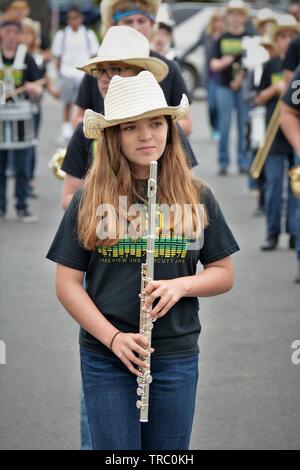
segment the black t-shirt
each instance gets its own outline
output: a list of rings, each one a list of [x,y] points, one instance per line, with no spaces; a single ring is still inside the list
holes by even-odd
[[[85,138],[83,131],[83,123],[80,123],[73,134],[68,145],[66,155],[61,169],[70,175],[80,179],[84,178],[87,172],[93,157],[93,140]],[[178,126],[180,137],[186,155],[187,161],[190,167],[195,167],[198,163],[194,153],[190,144],[182,129]]]
[[[80,189],[74,196],[64,216],[46,258],[62,265],[86,273],[86,290],[91,299],[105,317],[117,328],[124,332],[139,332],[139,314],[140,304],[139,297],[141,282],[141,263],[145,262],[145,238],[134,242],[127,238],[120,240],[118,244],[110,248],[100,247],[95,251],[87,251],[80,245],[76,229],[78,206],[82,193]],[[192,250],[188,249],[189,241],[183,238],[164,239],[160,238],[156,240],[154,279],[161,280],[195,275],[198,261],[204,265],[220,260],[238,251],[239,247],[226,222],[219,206],[211,191],[207,188],[202,198],[202,203],[205,204],[210,223],[205,230],[203,247]],[[155,322],[152,337],[156,355],[190,355],[198,352],[198,339],[201,329],[198,315],[199,305],[197,298],[185,297],[174,305],[167,315]],[[112,354],[104,345],[82,328],[80,334],[80,345],[104,354]],[[147,180],[141,182],[144,186],[142,191],[146,190]]]
[[[31,55],[27,53],[25,57],[24,63],[25,67],[24,70],[13,70],[13,76],[15,87],[18,88],[26,82],[32,82],[38,80],[40,77],[40,73],[35,61]],[[4,67],[8,67],[12,66],[14,62],[14,58],[10,59],[6,58],[2,53],[2,56]],[[4,80],[4,71],[0,69],[0,80]]]
[[[299,36],[293,40],[290,44],[284,60],[283,63],[283,70],[295,71],[298,66],[300,63],[300,36]]]
[[[300,65],[299,65],[296,70],[293,79],[289,85],[289,86],[286,92],[282,98],[283,102],[287,104],[290,107],[296,110],[296,111],[300,111]]]
[[[169,106],[178,106],[183,94],[186,94],[189,98],[190,103],[192,98],[190,97],[183,79],[178,65],[173,61],[171,61],[161,56],[153,51],[151,51],[150,56],[158,58],[164,61],[169,66],[169,72],[167,76],[160,84],[160,85],[164,92],[166,100]],[[77,105],[84,109],[91,109],[102,114],[104,106],[103,98],[99,91],[97,79],[89,75],[85,75],[81,83],[76,102]]]
[[[86,73],[81,82],[77,97],[76,104],[83,109],[91,109],[96,112],[103,113],[104,105],[104,100],[99,90],[98,86],[97,79]]]
[[[236,57],[234,63],[222,70],[219,74],[219,83],[223,86],[229,87],[232,80],[233,80],[236,66],[241,67],[241,62],[243,51],[242,38],[246,36],[246,32],[242,33],[243,34],[236,35],[229,33],[224,33],[215,43],[214,50],[211,58],[215,58],[219,59],[226,55],[232,55]]]
[[[275,57],[266,62],[263,67],[263,71],[258,91],[261,91],[269,87],[274,84],[279,80],[283,80],[283,62],[279,57]],[[282,154],[292,153],[292,148],[285,137],[280,128],[274,140],[269,153],[284,153]],[[279,95],[274,97],[266,103],[266,124],[268,124],[272,116],[277,103],[278,103]]]

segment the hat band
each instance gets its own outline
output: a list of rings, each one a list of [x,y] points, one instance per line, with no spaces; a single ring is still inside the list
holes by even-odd
[[[118,22],[124,18],[132,15],[141,14],[145,16],[152,21],[155,22],[155,17],[149,13],[146,12],[138,9],[132,9],[134,10],[129,10],[125,12],[118,11],[114,13],[114,14],[112,17],[113,21]]]

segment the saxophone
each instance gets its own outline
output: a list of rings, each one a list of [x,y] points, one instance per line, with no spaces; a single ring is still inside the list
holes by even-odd
[[[150,177],[148,181],[148,210],[147,239],[146,262],[142,264],[141,271],[141,289],[140,312],[140,322],[139,333],[145,335],[149,342],[151,348],[151,337],[153,326],[153,320],[149,313],[153,307],[151,305],[146,311],[144,307],[145,301],[145,290],[149,282],[153,280],[154,276],[154,257],[155,247],[156,225],[156,203],[157,181],[157,162],[153,160],[150,164]],[[146,368],[140,367],[139,369],[143,376],[137,378],[138,387],[137,390],[137,395],[140,397],[135,404],[140,411],[140,422],[148,422],[149,396],[149,386],[153,380],[150,371],[150,367]],[[150,366],[150,355],[147,361]],[[141,357],[139,358],[145,360],[145,359]]]

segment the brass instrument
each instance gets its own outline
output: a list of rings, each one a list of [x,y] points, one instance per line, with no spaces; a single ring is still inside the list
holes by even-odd
[[[61,180],[64,180],[66,173],[61,169],[66,155],[66,148],[61,148],[56,151],[56,152],[51,159],[48,165],[48,166],[53,172],[54,176]]]
[[[295,196],[300,198],[300,165],[298,166],[294,166],[289,172],[290,179],[291,183],[291,187],[293,192]]]
[[[157,181],[157,162],[153,160],[150,164],[150,177],[148,181],[148,208],[147,231],[146,239],[147,237],[146,262],[142,264],[141,271],[141,290],[140,313],[140,324],[139,333],[145,335],[148,340],[151,348],[151,338],[153,326],[153,320],[149,313],[153,307],[151,306],[146,311],[144,307],[145,299],[145,290],[149,282],[153,280],[154,276],[154,259],[155,247],[156,225],[156,203]],[[140,367],[139,369],[143,376],[137,378],[138,386],[137,393],[140,398],[136,403],[138,409],[140,409],[140,422],[148,422],[149,396],[149,386],[152,381],[152,377],[150,373],[150,367],[146,368]],[[146,361],[150,364],[150,357]],[[141,357],[139,358],[145,360],[145,359]]]
[[[274,110],[273,114],[266,130],[265,138],[257,152],[250,168],[250,172],[253,178],[259,178],[264,165],[273,142],[279,129],[280,123],[280,116],[281,100],[279,100]]]

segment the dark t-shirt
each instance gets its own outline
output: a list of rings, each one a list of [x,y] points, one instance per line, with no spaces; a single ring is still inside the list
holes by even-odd
[[[279,80],[283,80],[283,62],[279,57],[275,57],[266,62],[263,67],[263,71],[258,91],[261,91],[269,87],[274,84]],[[280,128],[274,140],[269,153],[284,153],[282,154],[292,153],[292,148],[285,137]],[[279,99],[279,95],[274,97],[266,103],[266,124],[268,125]]]
[[[80,123],[73,134],[68,145],[66,155],[61,169],[68,174],[80,179],[84,178],[88,170],[93,158],[93,140],[85,138],[83,131],[83,123]],[[190,144],[182,129],[178,126],[179,131],[182,144],[186,155],[187,161],[190,167],[195,167],[198,163],[194,153]]]
[[[31,55],[26,54],[24,62],[25,68],[24,70],[13,70],[13,76],[15,87],[17,88],[21,86],[26,82],[32,82],[38,80],[40,77],[40,73],[35,61]],[[12,66],[14,62],[14,58],[9,59],[2,55],[4,67]],[[4,71],[0,70],[0,80],[4,80]]]
[[[296,111],[300,111],[300,65],[299,65],[296,70],[293,79],[289,85],[289,86],[286,92],[282,98],[283,101],[290,107],[296,110]]]
[[[160,85],[164,92],[166,100],[169,106],[178,106],[183,94],[186,94],[189,98],[190,103],[192,98],[190,97],[178,66],[174,61],[171,61],[151,50],[150,56],[158,58],[164,61],[169,66],[169,72],[167,76],[160,84]],[[104,105],[103,102],[103,98],[99,91],[97,81],[95,78],[89,75],[85,75],[81,83],[76,102],[77,105],[84,109],[91,109],[97,112],[103,112]]]
[[[101,312],[115,327],[124,332],[139,332],[139,314],[140,304],[139,297],[141,282],[141,263],[145,262],[145,238],[135,242],[127,238],[120,240],[118,244],[108,248],[101,246],[95,251],[87,251],[79,243],[76,228],[78,206],[81,195],[81,189],[74,196],[64,216],[46,258],[57,263],[86,273],[86,289],[89,296]],[[188,249],[189,241],[183,238],[156,239],[156,248],[154,278],[160,280],[195,275],[198,261],[204,265],[220,260],[237,252],[239,248],[225,220],[221,210],[211,191],[207,188],[202,198],[202,203],[206,205],[209,220],[209,224],[205,230],[203,247],[191,250]],[[190,355],[198,352],[198,339],[201,329],[198,314],[199,306],[198,299],[193,297],[184,297],[177,302],[168,313],[154,324],[152,345],[155,349],[155,355]],[[80,336],[80,345],[103,354],[112,354],[105,346],[85,330],[81,329]],[[143,192],[146,191],[147,180],[139,182],[143,185]]]
[[[230,33],[224,33],[215,43],[212,58],[216,58],[219,59],[226,55],[232,55],[236,57],[234,63],[222,70],[219,74],[219,83],[223,86],[229,87],[232,80],[233,80],[235,71],[235,67],[241,68],[241,62],[243,51],[242,42],[242,38],[248,34],[244,33],[238,35],[234,35]]]
[[[284,60],[283,63],[283,70],[295,71],[298,66],[300,63],[300,36],[299,36],[293,40],[290,44]]]

